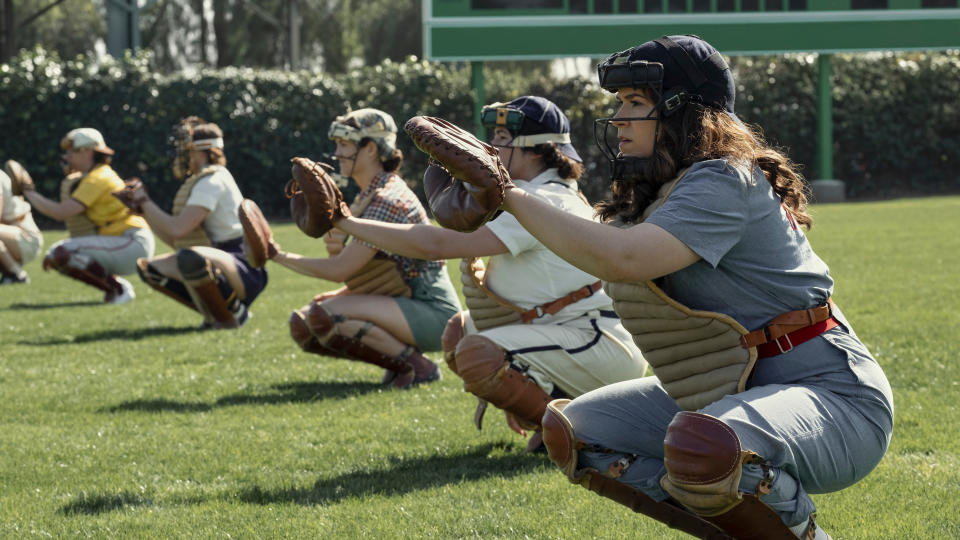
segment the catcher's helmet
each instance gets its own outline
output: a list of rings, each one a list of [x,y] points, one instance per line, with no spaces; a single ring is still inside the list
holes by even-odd
[[[363,138],[368,138],[377,143],[381,158],[389,158],[396,148],[397,128],[392,116],[380,110],[371,108],[363,108],[337,117],[331,124],[328,131],[328,138],[333,139],[345,139],[358,144]]]
[[[660,121],[683,109],[687,103],[693,102],[725,111],[734,117],[735,87],[729,66],[718,51],[701,38],[691,35],[677,35],[660,37],[624,51],[613,54],[597,66],[599,85],[607,91],[614,92],[621,88],[636,88],[649,89],[653,94],[655,114],[642,118],[600,118],[595,121],[595,140],[610,163],[612,180],[634,179],[643,175],[648,166],[649,157],[621,156],[608,141],[607,132],[613,121]]]
[[[505,127],[514,137],[509,146],[522,148],[550,142],[555,143],[561,152],[577,162],[583,161],[571,144],[570,133],[570,124],[566,115],[550,100],[537,96],[523,96],[506,103],[494,103],[483,107],[481,114],[481,122],[486,128]]]

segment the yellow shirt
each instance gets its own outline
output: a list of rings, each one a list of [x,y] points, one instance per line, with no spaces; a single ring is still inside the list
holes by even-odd
[[[128,229],[133,228],[148,228],[146,221],[141,217],[132,214],[111,192],[121,190],[125,184],[109,165],[104,164],[96,166],[82,178],[71,196],[86,207],[85,215],[98,227],[98,234],[103,235],[118,236]]]

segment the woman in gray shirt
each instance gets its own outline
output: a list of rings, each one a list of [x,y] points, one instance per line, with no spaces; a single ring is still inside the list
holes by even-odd
[[[803,182],[787,158],[773,149],[734,116],[734,81],[724,60],[714,48],[695,36],[663,37],[611,56],[599,66],[600,85],[616,95],[621,108],[615,117],[598,120],[598,142],[610,158],[614,197],[599,207],[601,215],[619,229],[563,213],[508,185],[504,206],[543,244],[576,266],[604,280],[615,307],[657,375],[610,385],[568,401],[552,401],[544,418],[544,438],[552,459],[568,474],[571,480],[682,530],[701,537],[769,538],[773,537],[830,538],[813,521],[814,504],[808,494],[838,491],[862,479],[882,459],[892,434],[893,400],[885,375],[830,298],[834,285],[826,265],[812,250],[802,230],[810,225]]]

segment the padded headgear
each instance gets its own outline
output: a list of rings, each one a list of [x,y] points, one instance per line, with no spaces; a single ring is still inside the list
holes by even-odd
[[[481,114],[481,121],[486,128],[505,127],[514,138],[509,146],[525,148],[545,143],[555,143],[561,152],[578,162],[583,161],[571,144],[569,119],[551,100],[537,96],[522,96],[507,103],[494,103],[483,107]]]
[[[364,138],[369,138],[376,142],[381,158],[389,158],[396,148],[397,128],[393,118],[387,113],[377,109],[369,108],[364,108],[337,117],[331,124],[327,134],[330,139],[343,139],[351,141],[357,144]]]
[[[660,37],[624,51],[614,54],[598,65],[599,85],[612,93],[623,87],[638,88],[649,87],[655,89],[661,97],[659,105],[663,113],[669,114],[690,100],[734,114],[735,86],[729,66],[718,51],[699,37],[691,35],[676,35]]]

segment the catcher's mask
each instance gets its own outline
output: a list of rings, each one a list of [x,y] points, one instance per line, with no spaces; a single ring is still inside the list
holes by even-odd
[[[648,176],[653,156],[625,156],[618,152],[616,122],[656,121],[654,133],[660,134],[660,123],[682,110],[689,101],[724,110],[734,118],[735,87],[729,66],[717,50],[697,36],[686,35],[682,36],[665,36],[612,55],[597,66],[599,85],[613,94],[622,88],[634,88],[650,91],[655,105],[647,117],[602,118],[595,120],[594,133],[597,144],[610,164],[611,179],[615,181],[634,181]],[[658,140],[654,140],[654,154],[657,147]]]
[[[331,124],[328,131],[328,136],[331,140],[342,139],[353,142],[359,147],[361,142],[365,139],[373,140],[377,145],[381,161],[390,158],[396,148],[397,128],[393,118],[388,114],[377,109],[369,108],[364,108],[337,117]],[[354,160],[355,156],[337,156],[338,160]]]
[[[523,96],[506,103],[494,103],[483,107],[481,111],[481,122],[489,131],[501,126],[510,132],[512,139],[505,147],[528,148],[547,143],[555,143],[561,152],[577,162],[583,161],[571,144],[569,119],[551,100],[537,96]]]
[[[214,148],[223,148],[223,138],[193,140],[193,132],[195,127],[206,123],[202,118],[191,116],[180,120],[174,127],[170,137],[173,153],[173,174],[178,180],[182,180],[191,174],[190,165],[190,150],[208,150]]]

